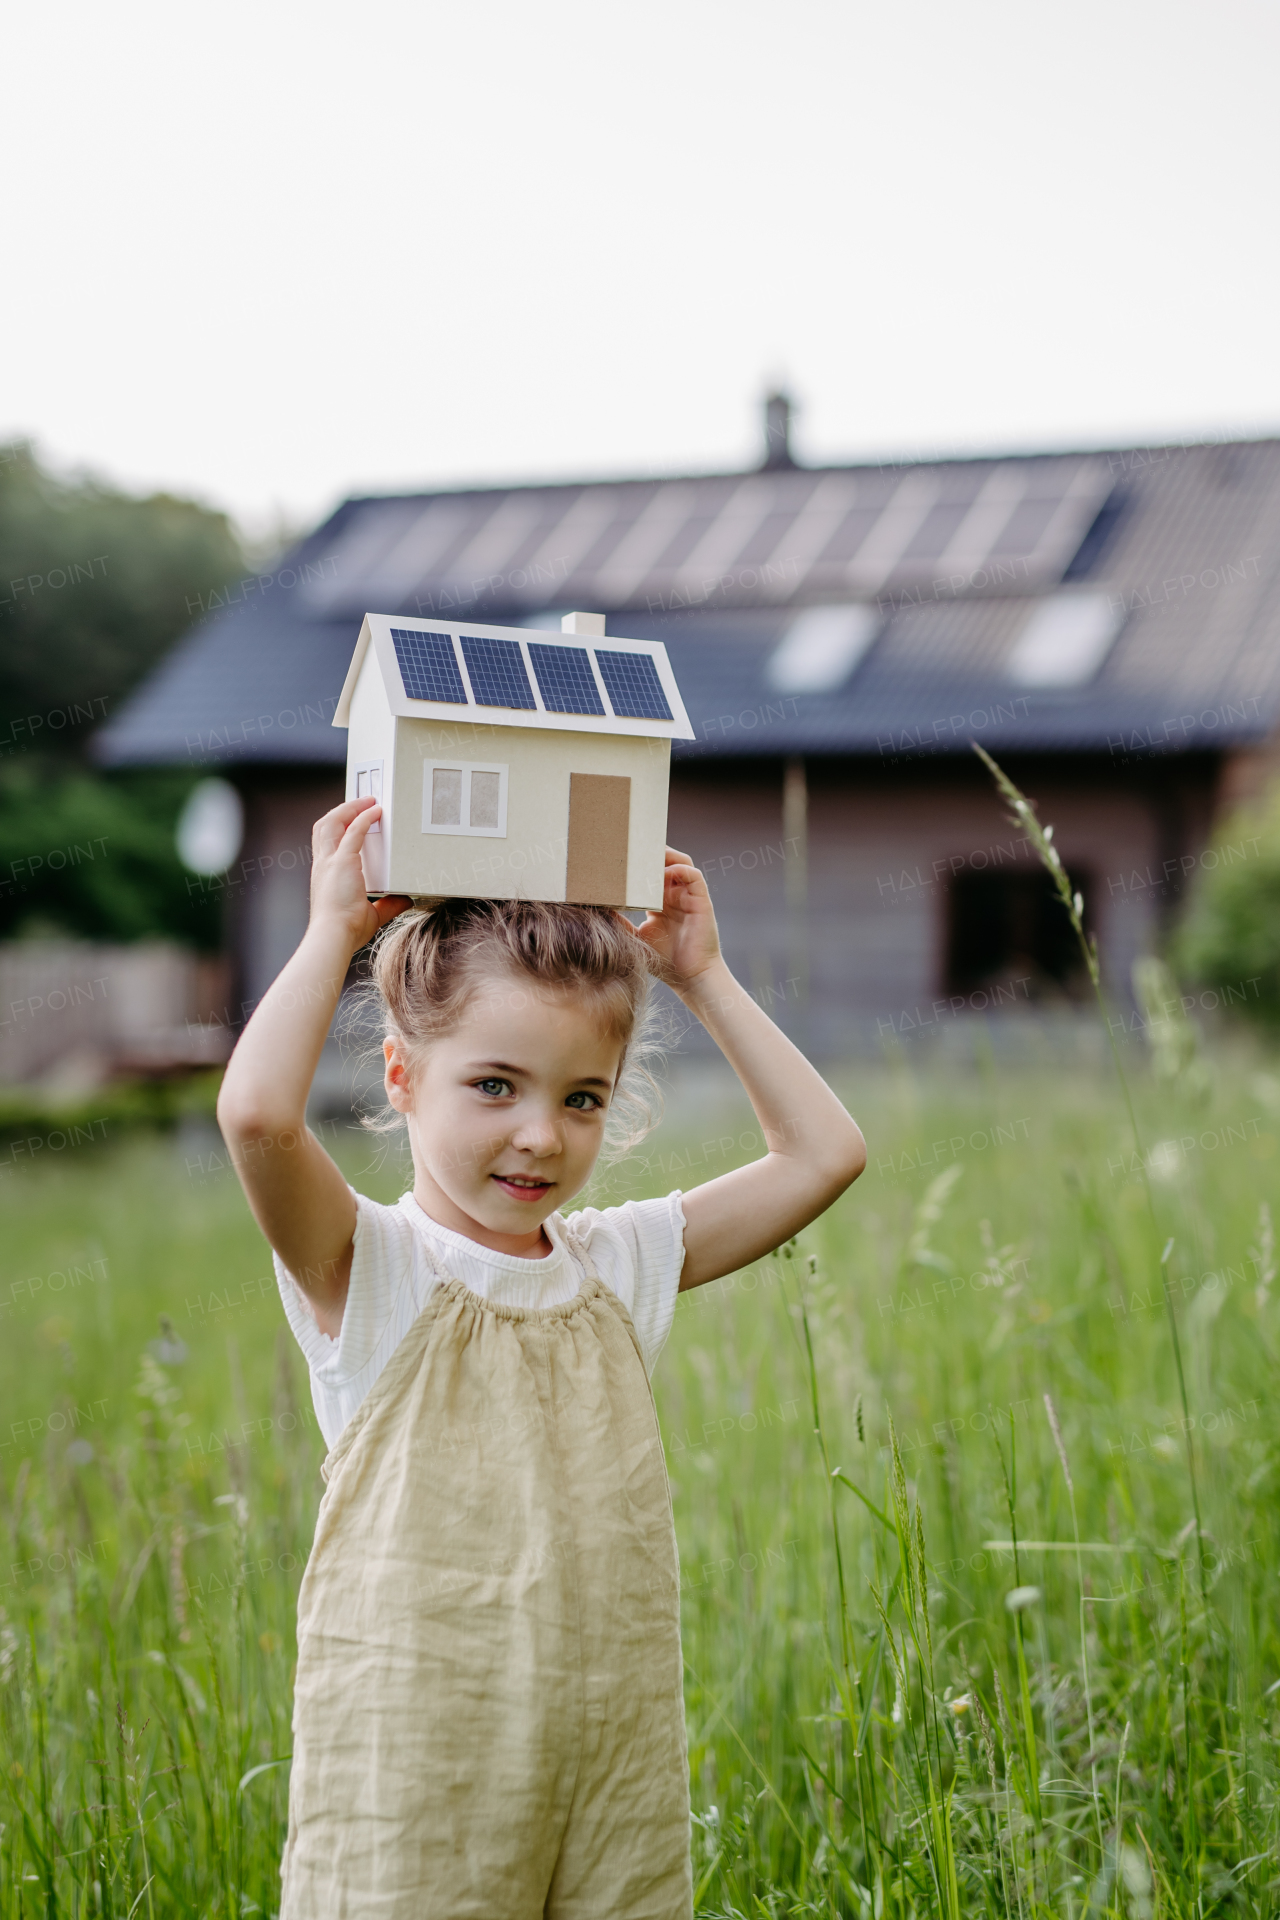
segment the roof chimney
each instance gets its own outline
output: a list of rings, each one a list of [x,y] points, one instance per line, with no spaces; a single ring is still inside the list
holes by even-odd
[[[787,469],[796,466],[790,447],[790,429],[793,406],[789,395],[779,389],[767,394],[765,400],[765,453],[762,465],[765,470]]]

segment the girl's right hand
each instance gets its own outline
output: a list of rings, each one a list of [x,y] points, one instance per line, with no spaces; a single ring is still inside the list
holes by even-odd
[[[705,876],[688,855],[668,846],[665,853],[664,898],[661,910],[649,910],[645,920],[636,931],[665,964],[664,979],[678,993],[684,993],[694,987],[698,977],[722,961],[717,924]]]
[[[340,925],[348,938],[352,954],[365,945],[385,923],[412,904],[407,896],[387,895],[373,903],[368,899],[360,852],[370,828],[381,816],[381,804],[370,796],[344,802],[314,824],[310,924]]]

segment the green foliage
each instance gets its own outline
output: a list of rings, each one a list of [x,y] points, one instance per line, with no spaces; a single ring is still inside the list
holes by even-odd
[[[1258,813],[1242,813],[1230,822],[1216,847],[1210,850],[1214,864],[1202,863],[1202,871],[1174,951],[1180,968],[1196,981],[1218,990],[1229,1004],[1271,1028],[1280,1025],[1280,789],[1276,787]]]
[[[0,448],[0,750],[74,751],[84,742],[90,712],[100,720],[199,614],[200,601],[244,569],[245,561],[229,518],[196,503],[162,494],[138,499],[94,480],[60,481],[42,469],[30,447]]]
[[[1142,955],[1133,964],[1131,975],[1135,997],[1142,1011],[1155,1078],[1174,1084],[1192,1099],[1207,1094],[1209,1084],[1207,1067],[1200,1055],[1200,1033],[1188,1017],[1178,983],[1168,965],[1156,955]]]
[[[175,851],[175,826],[184,800],[199,774],[150,769],[103,776],[79,768],[42,776],[33,765],[0,771],[0,937],[62,933],[123,943],[159,933],[211,951],[220,943],[220,907],[216,893],[185,872]]]
[[[110,1134],[117,1139],[134,1128],[169,1128],[191,1118],[213,1119],[223,1070],[217,1068],[147,1080],[120,1079],[70,1101],[45,1095],[33,1086],[0,1087],[0,1144],[55,1133],[90,1139]]]
[[[43,470],[28,447],[0,448],[0,938],[50,931],[123,942],[160,933],[209,949],[219,943],[218,909],[208,890],[190,886],[174,849],[174,826],[197,771],[98,774],[84,760],[93,729],[117,709],[122,697],[192,623],[212,592],[244,569],[245,561],[227,516],[165,494],[137,499],[95,481],[61,482]]]
[[[1271,1916],[1280,1825],[1280,1612],[1280,1411],[1271,1392],[1280,1339],[1269,1201],[1280,1154],[1280,1122],[1230,1129],[1257,1106],[1255,1063],[1216,1058],[1207,1093],[1148,1075],[1145,1045],[1121,1042],[1143,1137],[1153,1142],[1155,1233],[1110,1075],[998,1067],[859,1072],[855,1106],[872,1146],[864,1180],[789,1251],[682,1297],[654,1380],[681,1553],[697,1909],[704,1916],[1035,1917]],[[321,1491],[319,1437],[263,1247],[217,1141],[194,1133],[87,1145],[4,1181],[7,1235],[0,1256],[1,1509],[9,1536],[0,1555],[0,1920],[35,1914],[219,1916],[278,1912],[297,1590]],[[405,1183],[353,1133],[335,1147],[348,1178],[385,1201]],[[1203,1514],[1204,1550],[1197,1552],[1185,1450],[1189,1418]],[[645,1191],[635,1162],[611,1172],[600,1205]],[[1165,1315],[1180,1320],[1190,1411],[1184,1416]],[[747,1117],[732,1108],[699,1135],[740,1135]]]

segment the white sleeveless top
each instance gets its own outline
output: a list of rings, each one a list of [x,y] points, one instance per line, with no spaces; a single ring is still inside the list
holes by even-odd
[[[409,1193],[390,1207],[353,1192],[357,1213],[349,1288],[337,1340],[319,1331],[306,1298],[278,1257],[273,1257],[277,1281],[289,1323],[308,1364],[317,1421],[330,1449],[426,1305],[442,1270],[485,1299],[508,1306],[542,1307],[565,1303],[579,1291],[582,1274],[568,1243],[565,1221],[555,1212],[543,1222],[554,1251],[540,1260],[495,1253],[429,1219]],[[630,1313],[649,1375],[670,1330],[684,1257],[682,1193],[678,1190],[665,1197],[602,1209],[586,1208],[568,1217],[568,1232],[598,1279],[616,1294]]]

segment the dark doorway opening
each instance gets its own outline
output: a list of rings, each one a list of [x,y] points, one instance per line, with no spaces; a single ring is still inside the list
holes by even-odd
[[[984,991],[995,996],[993,1003],[1078,999],[1088,988],[1088,978],[1072,923],[1049,874],[1037,868],[957,875],[950,888],[948,902],[947,993],[968,996]],[[1088,877],[1074,871],[1069,874],[1071,888],[1083,896],[1087,926],[1090,889]],[[996,994],[999,987],[1013,990]]]

